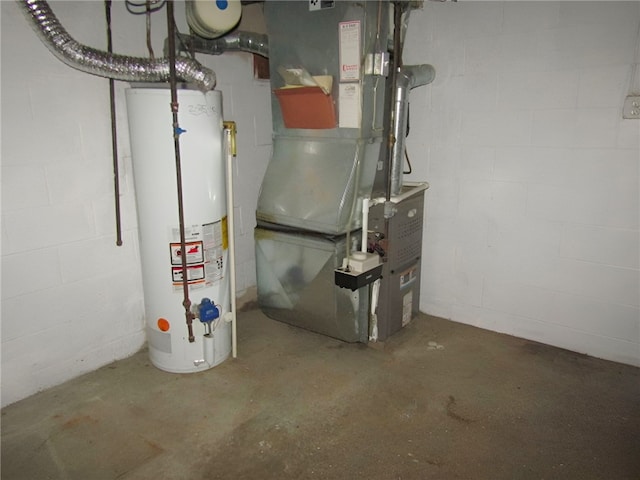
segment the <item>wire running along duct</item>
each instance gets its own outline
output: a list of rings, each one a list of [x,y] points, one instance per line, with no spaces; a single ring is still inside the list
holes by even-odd
[[[170,74],[170,62],[168,58],[155,59],[128,56],[104,52],[81,44],[72,38],[58,20],[45,0],[16,0],[25,15],[42,41],[57,58],[69,66],[86,73],[122,81],[141,82],[164,82],[169,80]],[[184,57],[176,57],[175,62],[176,76],[183,81],[194,84],[202,91],[214,90],[216,83],[215,73],[194,60]]]

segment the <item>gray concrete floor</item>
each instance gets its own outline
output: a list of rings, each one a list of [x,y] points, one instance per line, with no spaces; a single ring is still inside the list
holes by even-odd
[[[145,351],[10,406],[2,411],[2,479],[154,479],[444,479],[640,479],[640,369],[601,360],[423,315],[382,345],[371,346],[348,344],[270,320],[249,305],[239,316],[239,357],[206,372],[184,375],[169,374],[152,367]]]

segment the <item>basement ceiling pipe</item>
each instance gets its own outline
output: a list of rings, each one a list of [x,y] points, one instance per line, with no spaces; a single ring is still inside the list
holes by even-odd
[[[47,2],[43,0],[16,0],[23,12],[42,41],[57,58],[69,66],[86,73],[122,81],[141,82],[164,82],[169,80],[170,73],[169,62],[168,58],[153,59],[112,54],[83,45],[74,40],[65,30],[51,10]],[[191,59],[183,57],[177,57],[175,63],[176,74],[183,81],[194,84],[202,91],[214,90],[216,83],[216,77],[214,72]]]
[[[180,49],[192,49],[194,52],[207,54],[218,55],[231,51],[241,51],[256,54],[266,58],[269,56],[269,47],[267,35],[251,32],[238,31],[216,39],[212,39],[208,40],[194,35],[188,35],[178,34]]]

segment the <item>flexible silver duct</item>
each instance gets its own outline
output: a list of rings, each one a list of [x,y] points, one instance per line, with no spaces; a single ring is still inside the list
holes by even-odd
[[[405,140],[405,135],[407,124],[409,92],[413,88],[431,83],[435,77],[435,70],[433,66],[426,64],[421,65],[403,66],[398,70],[396,82],[394,104],[394,112],[393,135],[395,139],[391,155],[391,195],[398,195],[402,187],[402,174],[404,162]]]
[[[23,12],[30,21],[42,41],[56,57],[69,66],[86,73],[118,80],[136,82],[163,82],[169,80],[169,60],[165,58],[153,60],[152,59],[112,54],[83,45],[74,40],[65,30],[51,10],[47,2],[43,0],[17,0]],[[216,84],[215,73],[191,59],[180,57],[175,62],[176,73],[180,80],[194,84],[203,91],[212,90]]]
[[[268,38],[266,34],[238,31],[216,39],[207,40],[197,36],[179,35],[178,48],[182,51],[189,48],[196,52],[207,54],[219,55],[229,51],[242,51],[256,54],[268,58],[269,52]]]

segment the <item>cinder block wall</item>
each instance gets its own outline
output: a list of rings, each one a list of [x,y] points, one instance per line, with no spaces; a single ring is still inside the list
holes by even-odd
[[[640,4],[631,2],[425,2],[425,9],[411,14],[404,63],[432,63],[438,71],[434,84],[411,91],[411,130],[407,143],[414,173],[408,178],[430,181],[427,199],[421,310],[454,320],[625,363],[640,365],[639,204],[640,120],[622,119],[623,99],[632,91],[640,93],[640,71],[632,85],[632,73],[638,59]]]
[[[58,61],[38,39],[14,2],[0,2],[2,43],[2,301],[1,310],[2,406],[136,352],[144,343],[144,310],[137,236],[137,224],[124,96],[125,83],[117,82],[121,198],[124,246],[116,247],[108,85],[108,80],[79,72]],[[237,215],[238,293],[256,284],[253,245],[254,210],[260,182],[269,157],[271,125],[268,82],[254,80],[251,57],[246,53],[205,60],[215,68],[224,97],[225,119],[237,121],[239,133],[235,208]],[[51,8],[72,37],[85,45],[107,50],[103,2],[51,1]],[[114,51],[130,55],[147,55],[144,17],[127,13],[123,2],[113,2]],[[166,14],[164,10],[152,16],[153,49],[156,56],[161,56],[166,32]],[[176,2],[176,19],[182,31],[186,31],[183,4]]]

